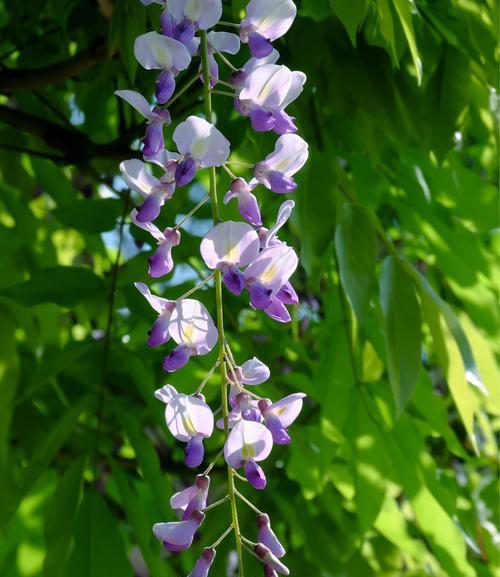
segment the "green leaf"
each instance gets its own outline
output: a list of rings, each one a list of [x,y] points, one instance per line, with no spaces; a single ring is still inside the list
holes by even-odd
[[[85,398],[83,401],[66,411],[58,422],[54,425],[46,436],[41,437],[39,444],[35,451],[31,460],[21,473],[17,489],[15,500],[8,504],[7,508],[0,511],[0,525],[4,525],[9,519],[14,512],[19,503],[32,488],[36,482],[46,470],[54,458],[58,453],[68,438],[74,431],[80,416],[88,401]]]
[[[369,0],[329,0],[333,11],[341,21],[347,31],[353,46],[356,46],[356,36],[366,16],[369,4]]]
[[[35,156],[31,156],[30,161],[38,182],[43,189],[59,204],[63,204],[72,200],[76,197],[77,193],[74,187],[61,169],[50,161]]]
[[[134,0],[118,0],[113,9],[113,14],[109,31],[109,41],[110,49],[118,47],[121,59],[126,70],[130,81],[134,84],[137,68],[137,61],[134,55],[134,40],[141,34],[145,32],[146,24],[146,11],[141,3]]]
[[[375,274],[376,254],[376,234],[369,219],[362,208],[355,205],[345,204],[343,218],[337,228],[335,238],[335,246],[338,258],[340,274],[343,287],[360,323],[362,319],[367,306]]]
[[[19,376],[19,357],[17,351],[15,336],[16,321],[10,310],[7,306],[0,304],[0,318],[2,319],[0,325],[0,438],[0,473],[6,465],[8,446],[9,432],[12,410],[12,404],[17,388]]]
[[[82,458],[74,461],[62,476],[53,499],[50,504],[46,514],[44,531],[46,546],[46,555],[44,561],[44,576],[49,577],[58,577],[62,575],[69,555],[69,550],[73,533],[83,481],[86,458]]]
[[[62,224],[80,231],[88,233],[98,233],[111,230],[115,228],[116,222],[121,210],[121,201],[114,199],[79,199],[63,205],[53,211],[53,213]]]
[[[386,41],[389,47],[393,62],[398,63],[398,58],[396,50],[396,45],[393,16],[389,0],[378,0],[376,4],[378,17],[378,24],[381,35]]]
[[[418,84],[420,85],[422,80],[422,63],[419,56],[413,24],[410,0],[393,0],[394,5],[398,14],[402,27],[406,37],[416,72]]]
[[[413,283],[399,259],[389,256],[385,261],[381,270],[380,283],[380,296],[386,327],[387,358],[389,379],[399,414],[403,411],[410,398],[419,376],[421,360],[421,321],[420,306],[415,293]]]
[[[297,180],[301,183],[297,190],[297,211],[302,243],[302,263],[312,278],[317,272],[321,259],[331,244],[333,239],[335,226],[336,194],[335,190],[340,176],[339,169],[333,151],[326,151],[322,152],[312,151],[303,174]],[[309,194],[308,189],[313,186],[319,191],[317,195]]]
[[[75,531],[75,546],[69,561],[66,577],[109,577],[113,576],[128,577],[133,577],[133,572],[128,560],[123,540],[118,527],[117,523],[101,495],[90,488],[86,492],[78,513]]]
[[[454,145],[454,134],[458,127],[458,119],[468,102],[468,96],[470,72],[470,61],[461,51],[447,44],[444,49],[444,54],[439,66],[427,86],[427,96],[432,112],[433,121],[426,123],[429,129],[430,145],[439,160],[443,161],[447,153]]]
[[[82,267],[70,267],[56,266],[35,271],[29,280],[3,290],[0,294],[11,297],[17,301],[29,306],[49,302],[66,307],[70,307],[87,300],[102,296],[105,292],[105,287],[102,279],[93,273],[90,269]]]
[[[114,479],[116,481],[120,495],[122,504],[124,508],[134,536],[143,556],[152,577],[162,577],[173,576],[168,566],[161,560],[159,543],[153,536],[151,528],[152,524],[145,511],[141,506],[136,493],[126,474],[117,466],[116,462],[111,459],[109,459]],[[156,502],[158,505],[163,502],[168,502],[165,498],[166,492],[161,500]]]
[[[165,498],[171,491],[165,475],[161,470],[159,458],[151,443],[144,434],[136,418],[129,412],[117,405],[118,413],[122,426],[133,448],[145,481],[150,489],[157,504],[159,513],[162,518],[168,518],[170,511],[168,504],[168,499]]]

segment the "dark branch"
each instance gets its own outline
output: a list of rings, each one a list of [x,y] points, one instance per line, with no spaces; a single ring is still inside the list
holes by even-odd
[[[76,76],[87,70],[99,61],[105,61],[108,57],[108,52],[104,42],[100,41],[83,50],[74,56],[68,59],[42,68],[34,69],[4,69],[0,70],[0,93],[9,94],[15,91],[22,90],[34,90],[49,85],[54,85]]]

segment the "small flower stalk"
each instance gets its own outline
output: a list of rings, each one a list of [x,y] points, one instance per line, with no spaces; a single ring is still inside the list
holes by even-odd
[[[288,445],[292,439],[289,429],[301,412],[305,395],[297,391],[275,401],[253,392],[271,377],[270,368],[256,357],[236,362],[224,329],[224,291],[240,297],[242,304],[280,323],[291,322],[291,308],[300,302],[291,280],[298,265],[297,253],[277,236],[292,214],[295,204],[291,198],[283,199],[274,224],[264,225],[260,207],[267,194],[291,195],[298,188],[294,176],[308,160],[308,147],[287,107],[301,94],[306,76],[279,63],[279,42],[292,25],[297,10],[292,0],[249,0],[242,22],[231,24],[239,30],[238,35],[218,29],[222,13],[222,0],[141,0],[145,6],[155,3],[163,7],[158,28],[136,38],[133,53],[141,66],[152,73],[153,103],[134,90],[121,89],[115,93],[146,119],[145,134],[141,142],[142,159],[125,159],[119,166],[124,180],[140,201],[130,214],[132,223],[150,234],[154,248],[148,260],[148,273],[152,280],[167,278],[175,267],[176,248],[182,241],[179,223],[161,229],[155,222],[175,193],[182,194],[202,170],[210,173],[210,187],[206,199],[190,210],[183,222],[210,199],[214,224],[200,243],[200,254],[208,270],[206,278],[186,294],[174,300],[155,295],[145,283],[134,284],[155,312],[147,340],[148,346],[166,349],[162,367],[167,375],[181,369],[194,357],[217,351],[216,363],[200,385],[194,384],[190,393],[180,392],[167,383],[153,393],[165,405],[165,424],[172,436],[184,445],[186,467],[197,470],[205,461],[205,440],[215,434],[221,435],[222,448],[218,456],[185,487],[171,497],[170,504],[178,520],[155,523],[153,533],[169,552],[180,552],[190,547],[213,507],[230,503],[229,527],[213,545],[205,546],[188,577],[208,577],[219,543],[233,532],[238,556],[238,577],[244,577],[244,548],[261,561],[265,575],[290,575],[282,560],[286,551],[271,527],[271,519],[238,491],[237,484],[242,480],[260,492],[267,487],[266,462],[276,445]],[[255,132],[274,132],[277,136],[274,149],[251,165],[242,165],[248,174],[233,174],[230,143],[215,123],[211,98],[220,93],[233,97],[235,109],[246,118]],[[191,115],[179,122],[170,136],[177,150],[165,150],[164,130],[171,124],[169,106],[196,82],[203,86],[204,113]],[[210,470],[222,456],[226,462],[228,479],[227,496],[210,504]],[[201,391],[214,371],[221,370],[221,417],[217,422]],[[240,533],[238,504],[247,504],[256,514],[256,543]],[[205,306],[190,295],[214,282],[216,321]],[[220,220],[219,203],[236,202],[242,221]],[[223,169],[233,178],[229,188],[219,200],[216,170]],[[228,59],[246,45],[249,60],[238,70]],[[194,78],[178,89],[178,74],[194,67]],[[220,82],[226,87],[224,91],[214,90]]]

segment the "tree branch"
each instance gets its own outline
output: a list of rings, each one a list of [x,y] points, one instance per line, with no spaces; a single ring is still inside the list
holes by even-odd
[[[104,41],[98,41],[69,59],[42,68],[34,69],[4,69],[0,70],[0,93],[9,94],[15,91],[22,90],[34,90],[49,85],[57,84],[78,75],[87,70],[98,62],[107,60],[108,56],[108,52]]]

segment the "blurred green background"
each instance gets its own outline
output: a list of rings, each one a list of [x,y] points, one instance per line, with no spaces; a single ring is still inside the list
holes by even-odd
[[[246,300],[225,293],[227,332],[239,363],[255,354],[271,367],[273,378],[258,391],[275,399],[300,389],[309,395],[302,414],[292,430],[291,447],[276,447],[264,466],[270,483],[265,493],[245,492],[268,514],[288,551],[286,559],[293,576],[348,577],[488,577],[499,574],[497,451],[500,409],[499,347],[497,313],[498,285],[497,47],[498,3],[487,0],[302,0],[293,30],[277,43],[284,64],[307,73],[308,81],[302,96],[290,109],[310,147],[310,161],[299,177],[294,218],[282,236],[301,253],[301,265],[293,280],[302,300],[290,325],[282,326],[249,309]],[[184,467],[182,449],[169,435],[153,390],[168,381],[161,369],[162,351],[147,349],[143,341],[155,315],[131,284],[147,280],[147,256],[152,249],[146,234],[129,226],[128,213],[136,202],[118,177],[118,162],[136,155],[143,120],[112,94],[118,88],[134,88],[151,97],[155,75],[137,67],[132,51],[135,36],[158,25],[159,6],[144,8],[138,0],[4,0],[0,4],[0,576],[4,577],[184,577],[204,544],[212,543],[228,524],[229,512],[223,507],[211,511],[190,552],[166,556],[150,532],[153,522],[173,520],[168,497],[191,481],[193,474]],[[167,298],[176,298],[206,273],[199,255],[199,238],[211,227],[210,208],[206,206],[184,227],[181,245],[174,250],[176,272],[153,287]],[[273,150],[275,135],[252,133],[248,119],[236,116],[229,98],[215,96],[218,125],[232,143],[234,158],[253,163]],[[194,186],[179,190],[163,212],[160,223],[171,225],[205,194],[206,174]],[[180,390],[193,392],[214,360],[215,350],[167,379]],[[199,85],[172,105],[174,124],[201,110]],[[234,575],[233,542],[228,538],[220,548],[212,575]],[[265,224],[273,224],[282,197],[259,191]],[[212,477],[212,499],[225,495],[225,472],[220,462]],[[224,2],[224,20],[238,21],[244,1]],[[254,514],[240,506],[244,535],[255,539]],[[214,376],[205,391],[213,407],[218,406],[219,384]],[[208,442],[208,456],[216,454],[223,440],[219,433]],[[260,575],[261,568],[247,555],[247,576]],[[198,293],[213,313],[213,290]],[[237,217],[234,206],[223,207],[223,217]],[[242,65],[248,54],[245,46],[233,62]],[[221,173],[218,192],[226,191],[228,177]]]

